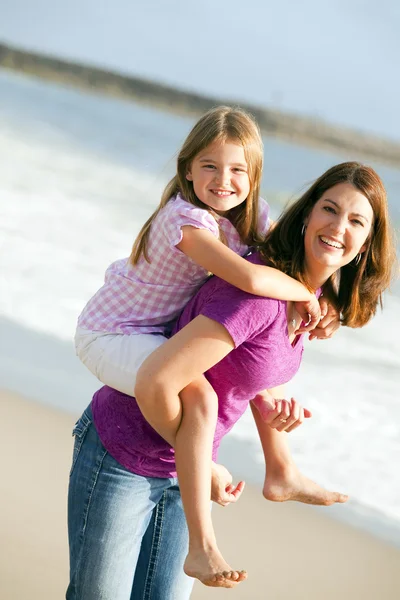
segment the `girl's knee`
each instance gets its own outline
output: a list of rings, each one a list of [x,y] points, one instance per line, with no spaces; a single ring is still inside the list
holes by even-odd
[[[210,384],[204,379],[193,382],[182,391],[180,395],[184,414],[189,411],[195,413],[203,419],[215,421],[217,417],[218,407],[218,399],[217,395]]]

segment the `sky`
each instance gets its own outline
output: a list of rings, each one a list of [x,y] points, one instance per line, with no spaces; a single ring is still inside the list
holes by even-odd
[[[147,0],[143,3],[136,0],[71,0],[61,3],[50,0],[0,0],[0,41],[26,48],[139,76],[225,99],[250,102],[255,104],[318,117],[333,123],[352,127],[400,140],[400,120],[398,115],[400,102],[400,3],[396,0],[312,0],[273,2],[266,0],[201,0]]]

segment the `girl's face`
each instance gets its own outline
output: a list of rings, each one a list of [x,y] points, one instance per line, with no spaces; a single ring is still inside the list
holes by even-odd
[[[250,184],[247,164],[243,146],[229,141],[224,142],[216,142],[208,146],[195,157],[186,176],[188,180],[193,182],[194,191],[199,200],[213,209],[221,215],[245,201],[250,191]]]
[[[373,210],[367,198],[359,190],[349,183],[340,183],[326,191],[314,206],[305,224],[306,228],[304,237],[306,262],[308,273],[321,276],[325,280],[334,272],[350,262],[360,253],[364,252],[366,247],[365,243],[371,230],[373,219]]]

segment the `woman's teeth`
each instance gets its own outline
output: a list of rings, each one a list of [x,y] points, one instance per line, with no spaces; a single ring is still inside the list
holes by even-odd
[[[343,247],[344,246],[340,243],[329,239],[322,236],[320,236],[321,241],[330,246],[338,249],[342,249]]]

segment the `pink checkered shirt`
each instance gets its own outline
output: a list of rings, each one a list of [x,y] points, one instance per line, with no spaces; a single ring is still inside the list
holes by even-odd
[[[109,266],[105,275],[105,283],[89,301],[79,317],[78,326],[91,331],[128,334],[151,333],[164,333],[170,323],[176,319],[185,305],[194,295],[210,274],[175,247],[182,239],[182,227],[187,225],[211,231],[215,237],[219,237],[219,229],[215,218],[206,210],[195,207],[178,194],[175,198],[171,199],[158,214],[152,224],[148,246],[149,263],[142,257],[134,267],[127,258],[118,260]],[[241,241],[238,233],[229,220],[220,217],[219,225],[225,235],[228,246],[237,254],[244,255],[249,248]],[[259,213],[259,232],[264,233],[268,228],[268,204],[260,198]]]

